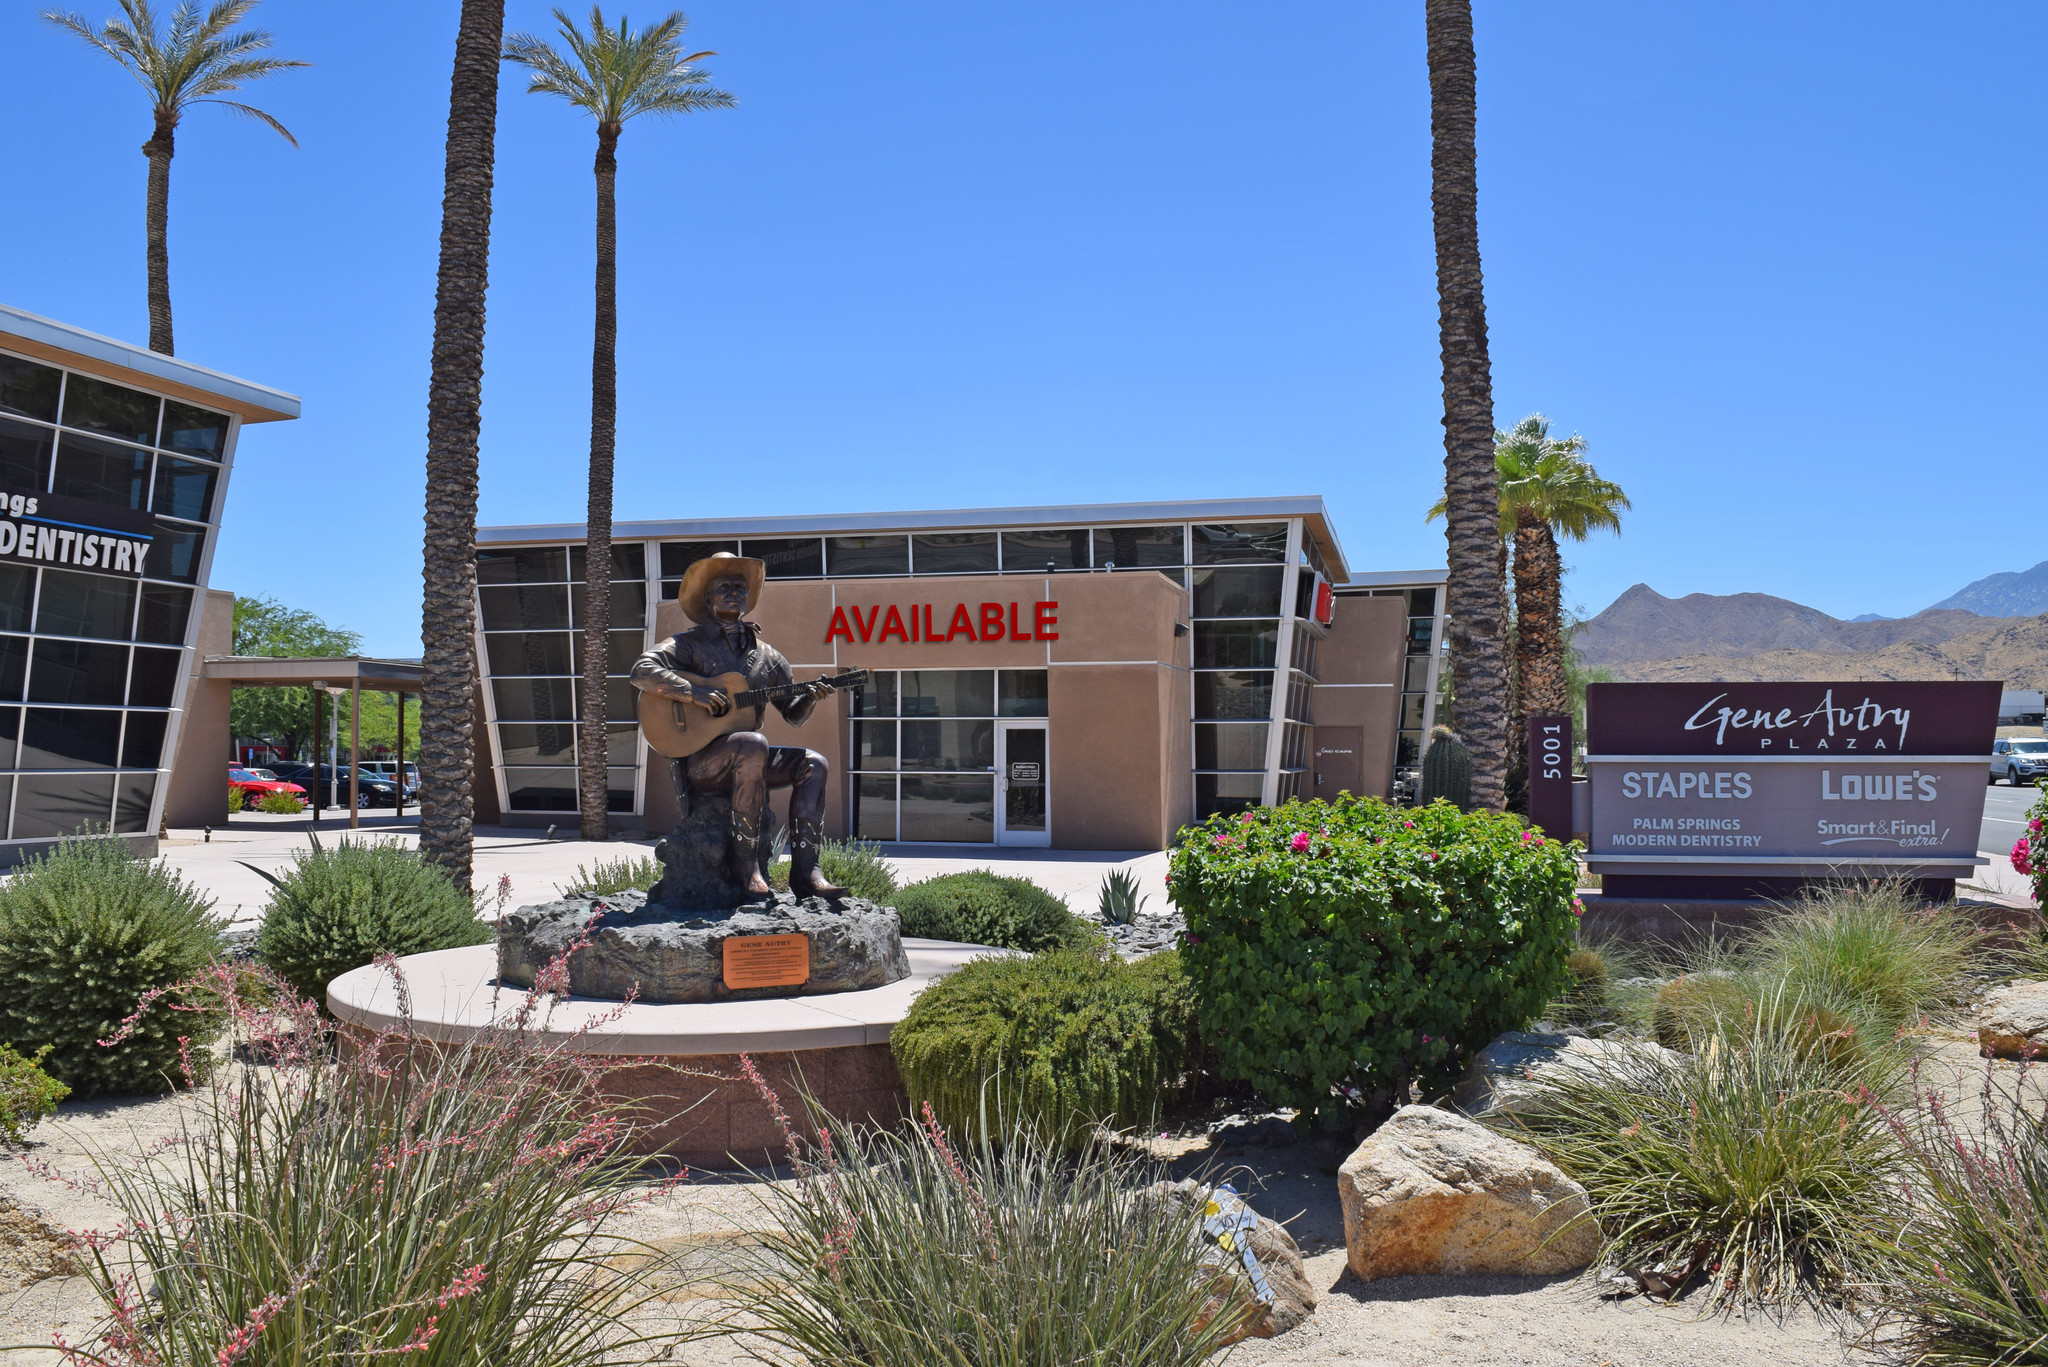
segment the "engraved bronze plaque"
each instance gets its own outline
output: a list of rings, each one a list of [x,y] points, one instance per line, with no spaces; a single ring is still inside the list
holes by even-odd
[[[732,990],[803,985],[810,976],[810,939],[806,934],[781,934],[734,936],[723,941],[723,975],[725,987]]]

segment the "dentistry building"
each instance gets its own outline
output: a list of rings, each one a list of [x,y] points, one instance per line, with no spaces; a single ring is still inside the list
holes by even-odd
[[[619,827],[665,830],[675,816],[667,762],[640,743],[628,671],[643,649],[690,625],[673,602],[680,577],[693,562],[721,550],[763,560],[767,579],[752,619],[802,679],[865,668],[869,683],[827,698],[800,729],[769,709],[764,729],[772,743],[808,745],[832,761],[827,833],[880,842],[1027,845],[1080,849],[1161,849],[1191,820],[1297,796],[1393,795],[1417,764],[1435,706],[1445,573],[1351,570],[1319,496],[724,520],[619,522],[614,529],[609,685],[611,802]],[[574,821],[584,527],[579,524],[489,528],[479,531],[477,821],[535,826]]]

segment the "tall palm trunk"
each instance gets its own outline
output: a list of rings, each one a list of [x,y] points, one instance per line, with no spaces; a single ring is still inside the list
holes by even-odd
[[[1547,523],[1531,512],[1520,515],[1515,535],[1516,672],[1521,716],[1554,715],[1569,711],[1569,687],[1564,668],[1561,608],[1561,557],[1555,535]]]
[[[421,850],[465,890],[471,885],[473,803],[475,652],[475,539],[480,405],[494,164],[495,117],[504,13],[503,0],[463,0],[452,74],[429,406],[424,554],[423,657],[420,722]]]
[[[1476,146],[1476,72],[1470,0],[1425,0],[1432,129],[1432,200],[1440,302],[1440,343],[1443,369],[1448,565],[1446,604],[1459,728],[1472,760],[1472,798],[1475,805],[1499,810],[1504,805],[1507,740],[1507,681],[1502,641],[1506,614],[1498,557],[1500,526],[1490,374],[1477,221]]]
[[[147,298],[150,329],[149,350],[166,355],[174,355],[172,314],[169,286],[167,230],[170,164],[174,154],[175,122],[157,117],[151,139],[140,148],[149,162],[146,209],[146,242]]]
[[[621,125],[600,123],[595,167],[596,195],[596,265],[590,456],[589,460],[584,635],[579,750],[581,833],[584,840],[601,841],[609,839],[606,704],[610,608],[611,554],[616,405],[616,151]]]

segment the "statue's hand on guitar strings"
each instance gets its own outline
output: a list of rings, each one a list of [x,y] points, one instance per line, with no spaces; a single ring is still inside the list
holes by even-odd
[[[714,717],[722,717],[731,710],[731,701],[725,690],[708,686],[693,686],[686,700],[704,708]]]

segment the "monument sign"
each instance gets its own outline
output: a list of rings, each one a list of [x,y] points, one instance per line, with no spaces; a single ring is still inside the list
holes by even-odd
[[[1995,682],[1758,682],[1750,683],[1595,683],[1588,687],[1586,768],[1591,782],[1591,841],[1587,861],[1610,897],[1784,895],[1810,878],[1894,876],[1947,885],[1984,862],[1977,853],[1986,771],[2002,685]]]

